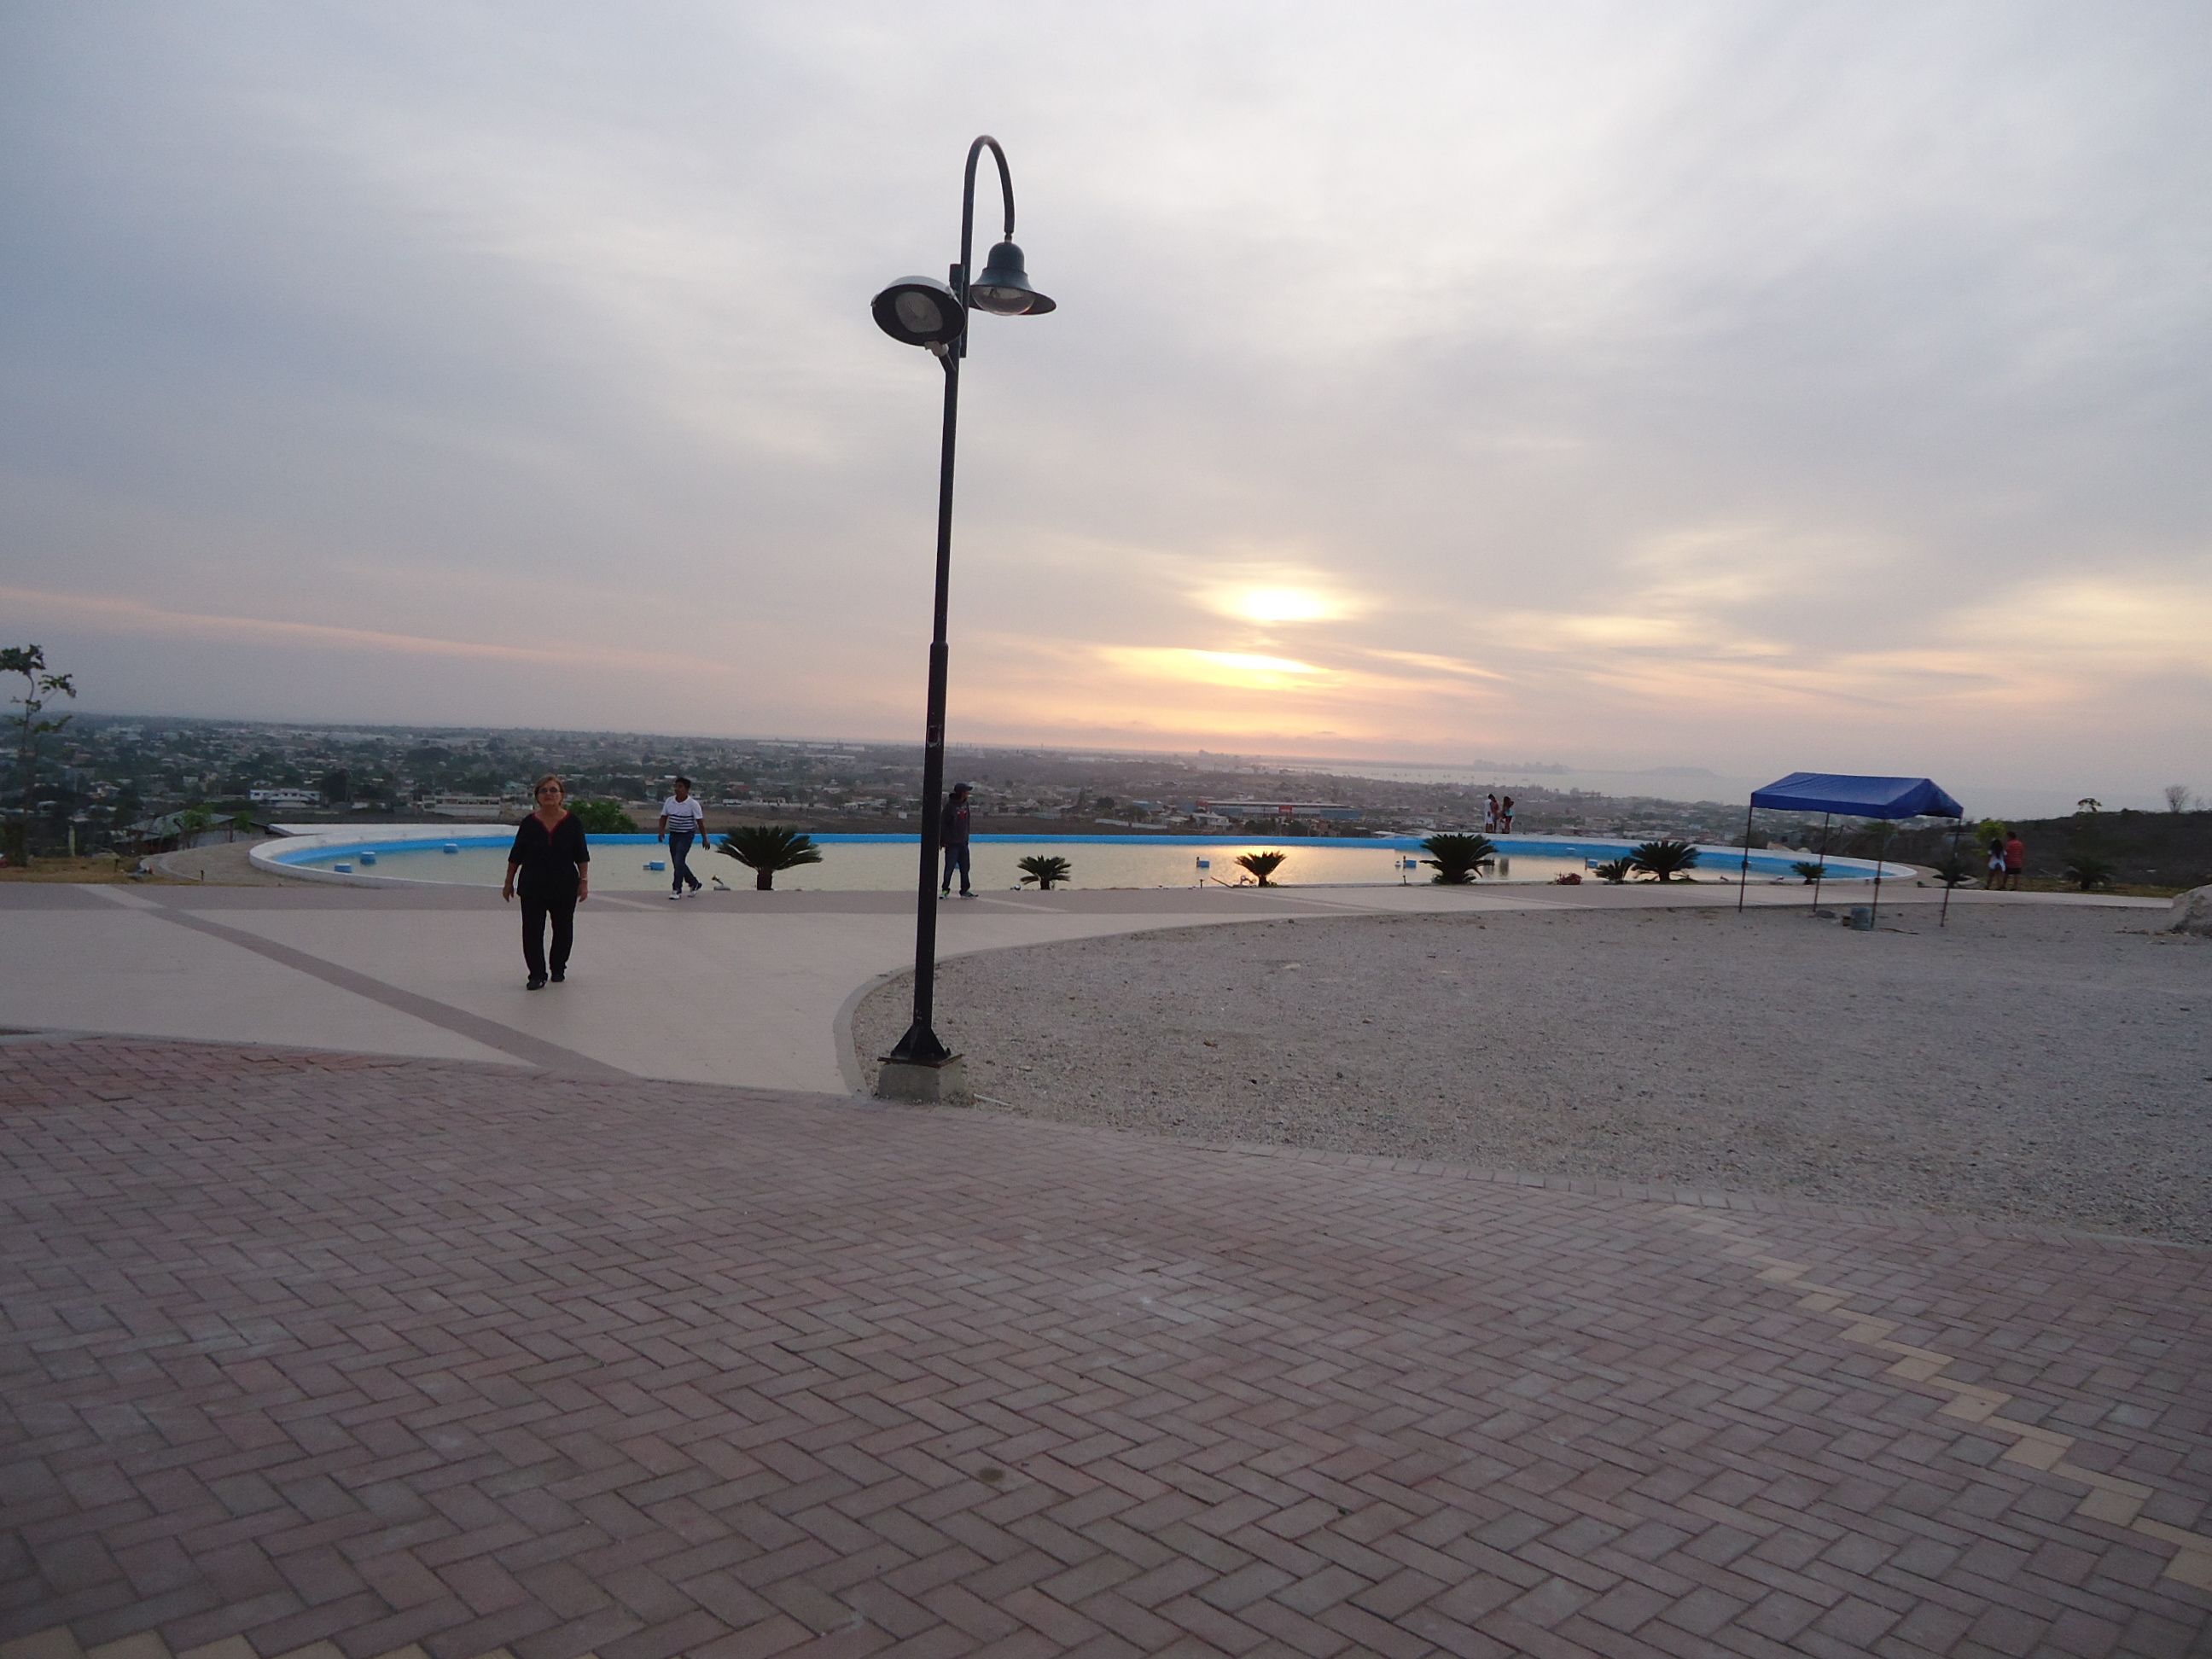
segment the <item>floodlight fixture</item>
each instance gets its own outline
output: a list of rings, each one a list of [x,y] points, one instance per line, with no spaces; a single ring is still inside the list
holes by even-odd
[[[875,320],[886,334],[904,343],[925,347],[948,343],[960,337],[966,321],[960,298],[945,283],[918,276],[902,279],[881,291],[871,304]]]

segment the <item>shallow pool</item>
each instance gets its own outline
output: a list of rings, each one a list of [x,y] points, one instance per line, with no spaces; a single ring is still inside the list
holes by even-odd
[[[1422,864],[1418,837],[1311,840],[1130,836],[1085,837],[976,836],[972,847],[973,879],[980,890],[1007,890],[1019,885],[1018,860],[1036,854],[1066,859],[1076,888],[1160,888],[1250,880],[1235,860],[1243,854],[1276,850],[1289,855],[1273,879],[1284,885],[1425,884],[1435,872]],[[471,829],[437,839],[396,838],[381,843],[352,837],[314,837],[295,851],[270,849],[277,863],[301,871],[331,872],[342,864],[355,878],[495,887],[502,882],[511,832]],[[815,836],[823,861],[777,874],[778,890],[909,890],[917,884],[917,842],[914,836]],[[1537,837],[1494,838],[1500,854],[1483,879],[1541,884],[1627,853],[1628,842]],[[670,872],[647,867],[667,855],[652,836],[592,837],[592,880],[602,890],[665,890]],[[717,878],[731,887],[752,887],[754,873],[727,855],[694,848],[690,866],[703,882]],[[1790,878],[1795,854],[1753,853],[1749,877],[1754,882]],[[1698,873],[1706,879],[1735,876],[1741,855],[1737,848],[1706,848]],[[1872,864],[1831,860],[1830,880],[1871,879]],[[1884,872],[1893,878],[1906,872],[1893,864]]]

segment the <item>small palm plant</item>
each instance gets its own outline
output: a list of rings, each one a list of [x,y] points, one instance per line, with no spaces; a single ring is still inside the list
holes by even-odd
[[[1952,851],[1930,866],[1931,872],[1946,889],[1959,887],[1973,878],[1975,872],[1966,858],[1958,853]]]
[[[1269,851],[1238,855],[1235,861],[1255,878],[1260,886],[1266,887],[1272,884],[1270,878],[1287,860],[1288,854],[1279,851]]]
[[[792,827],[772,825],[739,826],[726,834],[717,850],[755,872],[757,890],[772,890],[774,875],[780,871],[821,862],[823,855],[808,835]]]
[[[2074,882],[2084,893],[2111,884],[2117,869],[2112,860],[2085,851],[2076,851],[2069,854],[2064,872],[2067,878]]]
[[[1022,872],[1021,882],[1025,885],[1034,882],[1041,890],[1049,890],[1056,884],[1066,883],[1071,878],[1071,862],[1063,857],[1033,855],[1018,860],[1018,867]]]
[[[1611,884],[1620,884],[1627,880],[1634,867],[1630,859],[1624,857],[1595,866],[1593,872],[1602,880]]]
[[[1802,880],[1804,884],[1814,884],[1821,878],[1824,873],[1824,866],[1818,861],[1801,860],[1791,863],[1791,869]]]
[[[1423,850],[1431,855],[1423,861],[1438,871],[1432,882],[1440,884],[1468,884],[1478,879],[1480,866],[1494,858],[1494,843],[1480,834],[1447,834],[1434,835],[1421,842]]]
[[[1699,856],[1698,848],[1686,841],[1660,840],[1642,843],[1631,852],[1628,861],[1636,871],[1656,877],[1662,883],[1673,881],[1697,865]]]

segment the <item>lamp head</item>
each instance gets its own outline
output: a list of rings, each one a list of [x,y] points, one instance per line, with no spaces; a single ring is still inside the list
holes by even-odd
[[[922,276],[911,276],[891,285],[877,295],[871,305],[873,316],[882,331],[901,343],[924,347],[939,347],[958,338],[965,325],[965,312],[959,299],[946,284]]]
[[[1023,252],[1012,240],[1003,240],[993,249],[984,270],[969,283],[969,302],[980,309],[1002,315],[1041,314],[1056,309],[1054,301],[1032,287],[1027,276]]]

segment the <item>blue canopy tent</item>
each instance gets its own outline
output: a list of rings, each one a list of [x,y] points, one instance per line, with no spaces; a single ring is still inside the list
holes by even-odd
[[[1795,772],[1753,793],[1747,808],[1741,883],[1747,875],[1753,811],[1762,808],[1807,811],[1820,810],[1824,816],[1820,862],[1824,872],[1829,818],[1834,814],[1890,820],[1926,816],[1951,817],[1964,823],[1961,805],[1928,778],[1919,778]],[[1882,860],[1877,858],[1873,906],[1878,911]],[[1947,927],[1949,888],[1947,884],[1941,924]],[[1820,876],[1815,875],[1814,904],[1818,907]],[[1739,912],[1742,909],[1744,896],[1740,884]]]

